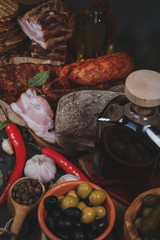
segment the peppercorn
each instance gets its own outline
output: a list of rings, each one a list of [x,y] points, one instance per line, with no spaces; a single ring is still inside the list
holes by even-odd
[[[14,200],[15,201],[20,204],[25,205],[30,205],[35,203],[41,196],[42,192],[42,188],[38,180],[27,179],[22,182],[15,184],[15,185],[12,190],[12,196]]]

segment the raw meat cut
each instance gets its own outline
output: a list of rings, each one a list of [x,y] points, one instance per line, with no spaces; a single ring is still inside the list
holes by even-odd
[[[12,103],[11,106],[12,110],[18,114],[27,124],[30,129],[38,136],[44,139],[45,141],[53,143],[55,142],[55,135],[53,129],[54,125],[53,118],[53,112],[47,101],[42,97],[37,95],[34,89],[29,89],[24,93],[23,93],[16,103]]]

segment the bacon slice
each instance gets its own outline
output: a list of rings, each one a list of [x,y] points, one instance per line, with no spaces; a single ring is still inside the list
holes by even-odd
[[[64,64],[66,62],[67,50],[67,41],[64,41],[56,43],[55,45],[47,49],[42,48],[40,45],[33,41],[32,40],[30,49],[31,51],[31,56],[35,58],[48,59],[55,61],[58,61],[56,62],[60,64],[58,65]]]
[[[46,49],[54,45],[55,43],[64,41],[65,40],[71,38],[75,25],[75,15],[71,10],[67,3],[62,2],[64,1],[58,0],[54,0],[56,1],[50,1],[43,3],[29,11],[23,16],[18,19],[20,25],[25,34],[32,40],[39,44],[42,48]]]
[[[36,91],[33,89],[29,89],[24,93],[22,94],[16,103],[12,103],[11,106],[12,110],[20,116],[27,124],[30,129],[38,136],[42,138],[46,141],[51,143],[55,143],[55,135],[53,129],[54,125],[53,118],[54,115],[52,110],[50,106],[46,100],[42,97],[41,96],[37,96]]]

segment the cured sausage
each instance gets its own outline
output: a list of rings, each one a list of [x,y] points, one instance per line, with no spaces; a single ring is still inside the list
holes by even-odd
[[[83,63],[79,65],[74,67],[71,71],[68,77],[69,79],[70,80],[78,84],[83,85],[94,85],[99,83],[103,83],[109,81],[113,81],[121,79],[126,77],[133,71],[134,67],[134,63],[131,57],[125,52],[118,52],[113,54],[100,57],[94,59],[90,59],[90,61],[85,60],[87,61],[81,62]]]
[[[81,66],[94,60],[93,57],[92,59],[88,59],[84,61],[75,62],[67,65],[63,67],[59,74],[59,77],[64,78],[68,77],[74,68]]]
[[[53,109],[55,109],[60,98],[66,94],[74,91],[87,90],[107,90],[116,85],[123,84],[126,77],[133,71],[134,65],[133,61],[127,53],[123,52],[119,52],[114,54],[92,59],[89,59],[82,62],[77,62],[63,66],[54,66],[50,64],[36,64],[30,63],[12,64],[0,66],[0,75],[1,79],[0,84],[0,98],[9,104],[16,101],[22,93],[26,91],[28,87],[28,80],[36,74],[43,71],[50,70],[50,75],[46,83],[40,88],[36,88],[36,92],[43,94]]]

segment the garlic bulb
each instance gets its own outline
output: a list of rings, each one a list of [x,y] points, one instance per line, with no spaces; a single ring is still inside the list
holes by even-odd
[[[56,168],[55,161],[51,158],[43,154],[40,155],[36,154],[26,162],[24,169],[24,175],[27,177],[33,177],[39,180],[43,183],[45,183],[49,182],[55,178],[56,172]]]
[[[1,147],[2,147],[3,151],[9,154],[10,155],[14,154],[14,152],[11,141],[9,140],[11,139],[3,139]]]
[[[66,175],[62,175],[55,183],[51,183],[49,187],[50,188],[52,188],[54,186],[64,182],[70,181],[74,181],[81,180],[74,175],[70,174],[64,174]]]

